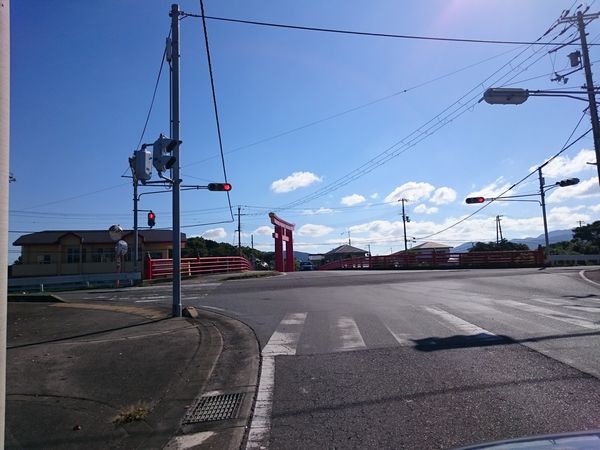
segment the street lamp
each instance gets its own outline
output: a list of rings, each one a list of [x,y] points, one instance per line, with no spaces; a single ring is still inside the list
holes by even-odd
[[[519,105],[527,101],[530,96],[551,97],[565,97],[589,102],[590,113],[596,158],[596,163],[598,174],[598,181],[600,182],[600,151],[600,121],[598,116],[595,97],[596,93],[591,78],[591,72],[586,64],[586,77],[589,87],[585,90],[560,91],[529,90],[521,88],[489,88],[485,91],[482,99],[489,104],[508,104]],[[582,95],[587,94],[587,99]]]
[[[524,200],[523,197],[529,197],[539,195],[537,194],[528,194],[511,196],[486,198],[482,197],[471,197],[465,199],[465,203],[469,204],[480,203],[487,201],[536,201],[541,205],[543,218],[544,229],[545,245],[547,248],[549,245],[549,240],[546,214],[545,199],[545,193],[550,190],[559,187],[565,187],[575,185],[580,182],[579,178],[570,178],[562,180],[550,185],[544,185],[545,181],[542,175],[542,170],[541,166],[538,170],[540,185],[540,201],[534,200]]]

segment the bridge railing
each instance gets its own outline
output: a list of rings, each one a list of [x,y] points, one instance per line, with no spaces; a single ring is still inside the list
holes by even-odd
[[[209,274],[233,272],[240,272],[252,270],[252,264],[245,258],[237,256],[231,257],[207,257],[185,258],[181,258],[181,276],[192,276],[204,274]],[[149,280],[158,279],[172,278],[173,272],[173,263],[172,259],[152,259],[147,257],[145,261],[145,279]]]
[[[542,249],[527,251],[502,251],[459,253],[424,253],[410,252],[391,255],[356,257],[329,262],[320,266],[318,270],[365,269],[397,269],[420,268],[479,267],[501,267],[540,266],[544,265],[544,253]]]

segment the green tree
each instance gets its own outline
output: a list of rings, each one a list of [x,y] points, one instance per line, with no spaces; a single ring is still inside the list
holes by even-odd
[[[478,242],[468,251],[471,252],[496,251],[519,250],[529,250],[529,247],[525,244],[516,243],[510,242],[503,238],[499,243],[491,242],[486,243]]]

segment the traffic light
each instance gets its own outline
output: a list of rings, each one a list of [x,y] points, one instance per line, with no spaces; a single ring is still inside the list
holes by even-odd
[[[568,179],[562,180],[559,182],[557,184],[562,187],[574,185],[579,183],[581,179],[577,178],[570,178]]]
[[[155,213],[152,212],[154,211],[149,211],[147,216],[148,222],[148,226],[151,228],[155,226],[155,221],[156,217]]]
[[[478,203],[482,203],[485,202],[485,198],[483,197],[472,197],[470,198],[466,198],[465,202],[468,204]]]
[[[178,143],[176,140],[165,137],[162,133],[160,136],[153,144],[153,158],[152,162],[157,171],[161,173],[171,168],[176,163],[176,158],[170,154],[174,150]]]
[[[132,167],[135,173],[135,177],[143,183],[143,184],[152,177],[152,153],[148,150],[142,149],[134,152],[134,156],[132,162]]]
[[[209,191],[227,191],[225,192],[231,191],[232,187],[231,184],[227,183],[209,183],[207,187]]]

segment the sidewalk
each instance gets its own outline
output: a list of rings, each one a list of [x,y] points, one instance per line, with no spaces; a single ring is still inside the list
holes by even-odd
[[[250,412],[257,379],[258,361],[258,347],[251,330],[238,322],[215,314],[201,312],[199,319],[167,318],[170,311],[158,309],[70,303],[8,303],[6,435],[6,448],[59,448],[63,449],[152,448],[190,448],[204,440],[203,448],[239,448]],[[216,386],[246,393],[234,421],[196,423],[182,426],[182,420],[201,395]],[[203,435],[202,440],[186,438],[183,432],[201,434],[205,429],[214,430]]]

